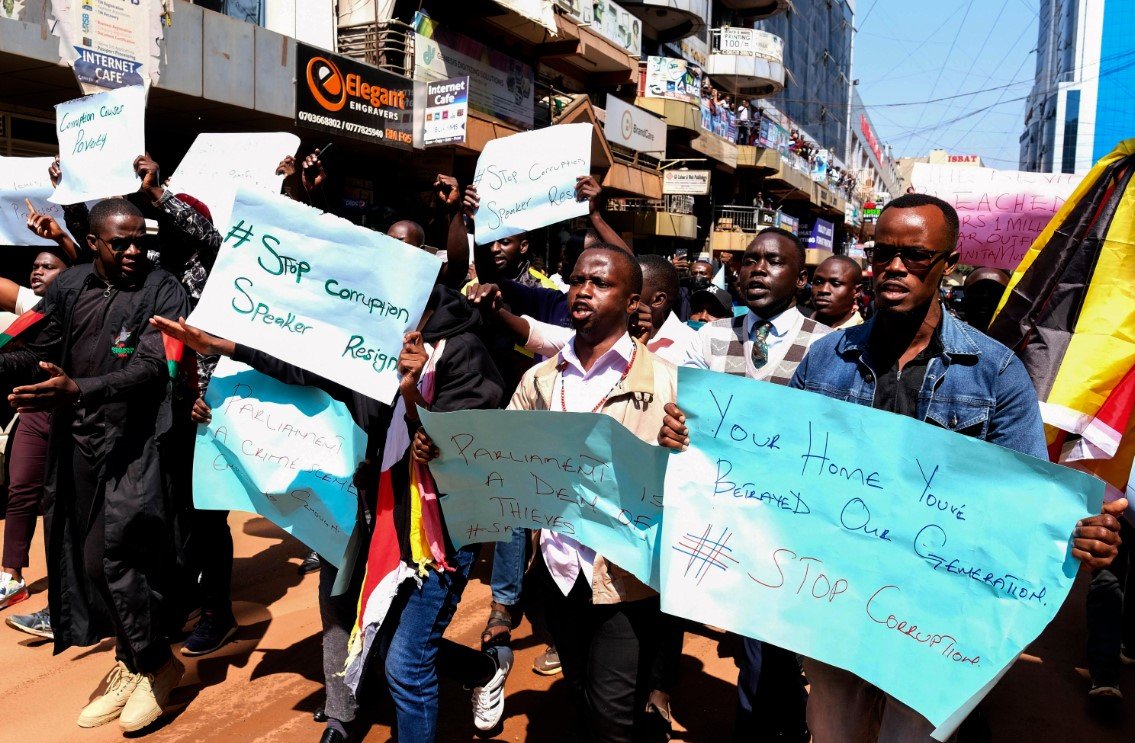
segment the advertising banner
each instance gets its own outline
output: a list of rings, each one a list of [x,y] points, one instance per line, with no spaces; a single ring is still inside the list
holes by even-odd
[[[411,81],[350,59],[297,43],[296,60],[296,124],[307,129],[336,134],[370,143],[383,144],[402,149],[412,149],[413,137],[413,94]]]
[[[648,97],[676,99],[695,105],[700,105],[701,96],[702,72],[698,66],[679,58],[648,56],[642,95]]]
[[[917,192],[936,196],[950,203],[958,212],[960,224],[958,248],[961,253],[961,263],[1013,270],[1055,213],[1059,210],[1082,179],[1082,175],[999,170],[962,164],[944,165],[915,163],[910,181]]]
[[[160,49],[164,34],[163,16],[167,13],[162,0],[49,0],[54,23],[52,30],[60,38],[60,58],[72,67],[83,92],[88,94],[129,86],[147,86],[157,81]]]
[[[532,129],[534,110],[534,73],[532,67],[514,58],[463,35],[423,24],[415,36],[415,80],[433,82],[464,76],[469,77],[469,105],[472,109],[495,117],[524,129]]]
[[[426,146],[444,144],[465,142],[468,117],[468,100],[470,77],[464,76],[426,84],[427,97],[424,114],[424,142]]]
[[[608,141],[660,158],[664,158],[666,149],[666,125],[663,119],[650,112],[608,94],[606,102],[604,132]]]
[[[664,170],[662,193],[666,195],[676,194],[687,195],[705,195],[709,193],[711,176],[711,171],[707,170]]]
[[[834,226],[831,222],[820,219],[816,219],[812,227],[808,242],[809,248],[817,248],[832,251],[834,248]]]

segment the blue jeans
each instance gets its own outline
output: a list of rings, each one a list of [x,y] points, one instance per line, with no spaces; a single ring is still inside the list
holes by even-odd
[[[510,540],[495,543],[491,580],[492,601],[510,607],[518,605],[520,601],[523,581],[527,562],[527,554],[529,543],[529,531],[525,529],[514,529]]]
[[[455,571],[442,573],[430,570],[420,586],[411,581],[404,584],[389,612],[387,622],[383,628],[379,652],[383,661],[389,690],[396,708],[397,738],[401,743],[432,743],[435,739],[437,725],[439,680],[437,666],[438,652],[444,632],[454,615],[480,545],[475,545],[458,551],[452,563]]]

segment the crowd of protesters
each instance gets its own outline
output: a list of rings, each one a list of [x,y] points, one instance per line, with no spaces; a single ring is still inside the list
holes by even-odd
[[[105,681],[76,719],[80,728],[116,723],[126,732],[144,731],[166,712],[188,657],[213,654],[239,631],[230,600],[234,549],[226,512],[194,509],[191,476],[194,432],[212,413],[203,398],[217,360],[225,355],[287,383],[318,388],[343,403],[367,437],[366,456],[357,466],[359,556],[387,548],[400,568],[377,639],[353,647],[364,558],[341,570],[313,553],[307,566],[318,571],[325,697],[323,743],[341,743],[357,737],[358,683],[385,683],[395,704],[398,741],[435,741],[439,709],[439,648],[479,551],[492,552],[492,594],[480,643],[484,664],[473,687],[471,723],[480,732],[498,729],[507,699],[505,683],[514,666],[510,635],[527,609],[548,643],[532,670],[565,676],[577,714],[571,739],[583,741],[664,741],[670,736],[672,691],[679,685],[684,623],[662,612],[657,593],[601,554],[565,535],[543,530],[484,547],[455,548],[448,538],[423,563],[410,544],[414,491],[438,451],[417,418],[418,406],[439,412],[478,409],[604,413],[648,443],[681,450],[692,443],[677,385],[677,367],[701,368],[838,397],[854,387],[865,391],[851,401],[917,419],[922,381],[937,378],[936,401],[947,408],[980,398],[994,412],[980,437],[1025,454],[1046,458],[1039,404],[1024,367],[1008,350],[983,334],[1008,277],[977,270],[967,279],[965,321],[944,310],[938,287],[957,265],[958,214],[934,197],[910,193],[888,203],[877,222],[867,285],[859,262],[837,255],[808,274],[801,239],[779,227],[761,231],[742,253],[705,260],[668,259],[630,248],[602,217],[600,184],[591,176],[578,179],[575,198],[590,204],[586,224],[566,230],[554,276],[535,268],[530,235],[515,235],[471,248],[468,237],[479,202],[476,187],[439,173],[433,187],[436,223],[424,226],[394,214],[386,234],[425,250],[427,232],[444,236],[446,261],[429,298],[425,323],[405,336],[398,362],[399,395],[390,406],[258,350],[209,334],[185,321],[203,292],[223,240],[202,197],[165,189],[158,163],[143,153],[134,161],[138,192],[66,209],[64,226],[28,207],[28,229],[58,245],[35,256],[27,287],[0,281],[0,308],[20,314],[0,352],[0,381],[20,420],[13,443],[0,584],[0,610],[29,599],[28,557],[40,509],[47,554],[47,605],[5,618],[13,629],[53,639],[56,652],[114,637],[116,651]],[[927,740],[933,726],[918,713],[852,673],[751,638],[743,638],[737,687],[735,739],[834,742]],[[1096,574],[1124,575],[1129,554],[1120,542],[1122,499],[1068,528],[1072,554]],[[1093,696],[1119,695],[1114,669],[1134,651],[1130,621],[1126,632],[1093,638]],[[326,172],[319,150],[281,161],[285,195],[320,207]],[[815,158],[814,145],[794,136],[793,152]],[[354,660],[381,673],[344,672]],[[49,172],[54,185],[68,176],[55,163]]]

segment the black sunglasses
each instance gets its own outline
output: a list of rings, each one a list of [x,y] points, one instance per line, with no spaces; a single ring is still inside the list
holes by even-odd
[[[124,252],[131,247],[136,247],[140,250],[143,250],[147,237],[127,237],[115,238],[111,240],[106,240],[100,237],[96,237],[96,240],[100,241],[106,244],[113,252],[118,253]]]
[[[878,245],[864,250],[867,258],[873,265],[889,265],[897,255],[908,269],[925,269],[930,267],[942,257],[950,255],[953,251],[936,251],[927,249],[902,247],[887,245]]]

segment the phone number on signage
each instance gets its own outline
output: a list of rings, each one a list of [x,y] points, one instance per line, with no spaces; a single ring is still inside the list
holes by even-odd
[[[360,133],[377,138],[385,138],[385,134],[383,130],[350,122],[343,122],[333,118],[300,111],[297,117],[302,121],[344,130],[356,133]]]

